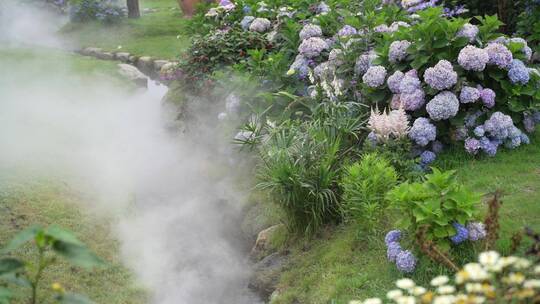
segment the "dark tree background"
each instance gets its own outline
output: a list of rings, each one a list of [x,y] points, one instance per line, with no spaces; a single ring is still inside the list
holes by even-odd
[[[139,18],[140,16],[139,0],[127,0],[128,18]]]

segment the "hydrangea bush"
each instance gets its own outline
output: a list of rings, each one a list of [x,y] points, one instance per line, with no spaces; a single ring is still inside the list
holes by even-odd
[[[113,23],[118,22],[121,18],[125,16],[125,8],[121,7],[117,0],[79,0],[81,1],[76,1],[69,6],[69,14],[71,22],[85,22],[93,20],[97,20],[106,23]]]
[[[520,38],[508,38],[496,32],[501,23],[494,17],[479,18],[474,26],[468,19],[456,18],[442,18],[440,9],[435,8],[420,12],[417,21],[392,33],[386,33],[384,46],[377,48],[377,58],[370,62],[372,66],[362,77],[361,86],[364,97],[374,103],[388,104],[395,109],[403,107],[413,119],[410,138],[419,146],[433,152],[429,144],[436,140],[449,144],[460,144],[471,154],[484,153],[493,157],[499,147],[514,148],[529,142],[526,132],[533,132],[538,121],[532,118],[540,108],[540,75],[538,70],[528,65],[532,52],[526,41]],[[487,128],[489,132],[475,132]]]

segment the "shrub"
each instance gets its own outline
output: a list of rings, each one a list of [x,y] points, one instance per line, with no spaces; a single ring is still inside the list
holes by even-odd
[[[380,221],[382,213],[387,206],[386,193],[397,184],[398,176],[396,170],[391,166],[389,161],[374,153],[363,155],[361,160],[350,165],[343,167],[344,175],[340,184],[343,192],[342,199],[343,210],[346,216],[355,220],[362,226],[370,229],[374,228],[375,224]]]
[[[467,230],[464,226],[474,221],[476,214],[476,207],[480,200],[480,195],[459,184],[454,171],[443,172],[433,168],[433,173],[426,176],[423,182],[410,183],[406,182],[399,185],[389,192],[387,198],[390,202],[403,216],[400,220],[398,225],[411,231],[413,235],[424,228],[427,239],[432,240],[441,249],[445,252],[449,251],[451,243],[458,244],[468,239]]]
[[[270,191],[277,203],[281,205],[287,214],[287,224],[289,229],[294,232],[302,232],[306,234],[311,234],[315,232],[324,224],[340,218],[338,185],[339,177],[339,150],[341,138],[330,136],[323,127],[310,125],[304,131],[301,126],[292,125],[271,137],[270,141],[262,146],[260,175],[261,181],[257,186],[261,189]]]
[[[86,22],[96,20],[106,23],[115,23],[125,16],[125,12],[123,8],[119,6],[115,0],[81,0],[71,4],[69,12],[71,22]]]

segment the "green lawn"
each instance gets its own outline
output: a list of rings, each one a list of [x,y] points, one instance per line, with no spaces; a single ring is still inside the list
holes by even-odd
[[[144,55],[164,59],[175,59],[188,46],[189,41],[183,30],[186,24],[186,19],[182,18],[182,14],[176,0],[140,0],[141,12],[146,8],[156,9],[158,11],[147,13],[142,13],[141,19],[124,19],[119,24],[107,25],[96,22],[77,24],[68,24],[61,31],[63,35],[74,43],[78,47],[99,47],[109,51],[124,51],[140,56]]]
[[[403,276],[386,259],[386,251],[381,234],[378,241],[361,241],[364,236],[359,236],[356,227],[344,225],[324,232],[316,240],[309,242],[297,242],[289,247],[291,264],[280,278],[279,287],[283,292],[271,303],[329,303],[333,300],[337,303],[346,303],[352,299],[361,299],[373,296],[384,296],[385,292],[393,288],[394,281]],[[501,216],[502,236],[497,248],[504,253],[508,251],[510,238],[513,232],[526,225],[540,231],[540,129],[532,138],[532,144],[513,151],[502,151],[494,158],[483,157],[477,160],[461,152],[448,152],[440,158],[436,166],[445,169],[456,169],[461,182],[477,190],[486,193],[499,189],[504,192],[502,212]],[[418,282],[426,284],[431,277],[447,271],[422,259],[419,267],[412,277]]]
[[[39,290],[40,303],[53,303],[51,285],[55,282],[62,284],[66,290],[85,294],[97,303],[128,303],[133,304],[146,302],[146,293],[142,288],[137,286],[131,273],[121,265],[118,255],[118,243],[110,237],[109,222],[93,214],[81,211],[77,204],[90,204],[66,186],[52,181],[25,181],[21,183],[15,183],[2,180],[0,187],[0,210],[2,217],[0,224],[0,247],[20,230],[34,224],[40,224],[44,226],[55,224],[71,230],[107,263],[104,267],[93,270],[85,270],[71,266],[63,261],[47,270],[41,283]],[[28,245],[15,252],[16,256],[23,259],[36,261],[37,257],[32,246]],[[28,289],[16,289],[15,303],[21,303],[26,302],[29,294]]]

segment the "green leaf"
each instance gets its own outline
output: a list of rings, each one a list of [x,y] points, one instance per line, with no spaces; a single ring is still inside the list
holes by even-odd
[[[51,225],[45,230],[45,234],[50,237],[55,241],[57,240],[63,242],[77,245],[84,246],[84,244],[76,238],[76,236],[71,233],[71,232],[60,227],[55,225]]]
[[[91,304],[95,303],[87,297],[83,295],[75,293],[66,293],[57,297],[58,302],[64,304]]]
[[[0,276],[1,279],[6,282],[9,283],[19,286],[29,288],[32,286],[29,280],[24,276],[18,273],[9,273]]]
[[[14,250],[18,248],[31,240],[35,238],[38,233],[44,229],[42,227],[38,225],[34,225],[23,230],[16,234],[8,244],[7,246],[0,251],[0,253],[6,253]]]
[[[90,267],[100,266],[105,263],[85,246],[75,244],[61,241],[56,241],[53,245],[53,250],[57,253],[62,256],[75,265],[86,268],[92,268]]]
[[[435,227],[433,231],[434,235],[438,238],[444,238],[448,236],[448,235],[447,231],[445,227]]]
[[[23,262],[17,259],[13,258],[3,258],[1,259],[0,260],[0,275],[1,275],[13,272],[19,269],[24,267],[24,266]]]

